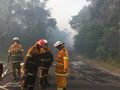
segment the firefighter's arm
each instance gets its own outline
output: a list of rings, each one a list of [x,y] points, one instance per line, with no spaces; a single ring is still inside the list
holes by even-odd
[[[8,63],[10,61],[11,53],[8,53],[8,61],[7,59]]]
[[[24,59],[24,71],[27,70],[29,60],[31,60],[31,55],[28,53],[27,53]]]
[[[53,54],[50,52],[50,57],[52,63],[54,60]]]
[[[8,51],[8,61],[7,59],[8,63],[10,61],[11,53],[11,46],[10,49]]]
[[[50,66],[51,66],[54,60],[54,58],[52,52],[50,48],[48,48],[48,51],[47,49],[50,59]]]
[[[30,53],[27,53],[24,59],[24,64],[26,64],[26,63],[31,57]]]
[[[64,57],[64,71],[67,72],[68,70],[68,65],[69,61],[68,63],[68,57]]]
[[[24,66],[26,66],[27,61],[32,57],[31,53],[32,49],[32,47],[30,48],[29,49],[24,59]]]
[[[20,49],[22,56],[23,58],[25,56],[23,46],[21,44]]]
[[[66,49],[65,52],[63,59],[64,59],[64,72],[67,72],[68,70],[69,64],[68,53]]]

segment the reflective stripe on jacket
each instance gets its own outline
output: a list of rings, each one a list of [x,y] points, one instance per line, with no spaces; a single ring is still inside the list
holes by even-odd
[[[63,75],[63,76],[67,74],[68,72],[67,73],[69,64],[68,56],[68,52],[67,49],[63,48],[65,49],[63,49],[60,51],[58,53],[55,60],[56,60],[55,71],[57,76],[58,75]]]
[[[8,52],[10,56],[9,57],[11,58],[12,62],[21,62],[23,59],[23,50],[24,52],[22,45],[20,44],[14,45],[16,44],[12,44],[9,49]]]

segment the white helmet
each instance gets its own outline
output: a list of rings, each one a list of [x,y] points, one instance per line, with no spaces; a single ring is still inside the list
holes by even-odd
[[[13,40],[14,42],[15,40],[19,41],[19,38],[18,37],[14,37]]]
[[[45,38],[44,41],[46,45],[48,42]]]
[[[56,47],[63,44],[65,43],[61,41],[57,41],[54,45],[54,47]]]

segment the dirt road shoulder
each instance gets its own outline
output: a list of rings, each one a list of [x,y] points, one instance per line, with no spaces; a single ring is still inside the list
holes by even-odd
[[[107,72],[113,75],[120,77],[120,66],[119,68],[113,67],[107,63],[104,63],[103,61],[92,59],[88,59],[80,56],[76,56],[77,59],[82,61],[82,62],[86,63],[91,66],[101,70],[105,72]]]

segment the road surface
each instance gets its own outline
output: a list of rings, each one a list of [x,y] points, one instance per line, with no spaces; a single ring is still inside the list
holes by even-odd
[[[81,62],[80,60],[75,60],[74,58],[74,61],[71,61],[70,76],[69,74],[68,81],[68,89],[66,90],[120,90],[120,78],[116,76],[114,76],[110,74],[107,72],[97,69],[93,66],[86,63]],[[20,83],[18,82],[11,83],[12,79],[12,77],[10,73],[9,75],[5,77],[1,83],[2,86],[10,90],[20,90]],[[55,80],[54,67],[51,67],[49,75],[49,81],[51,84],[51,86],[45,90],[56,90]],[[38,84],[38,81],[36,81],[36,83],[35,90],[42,90]]]

